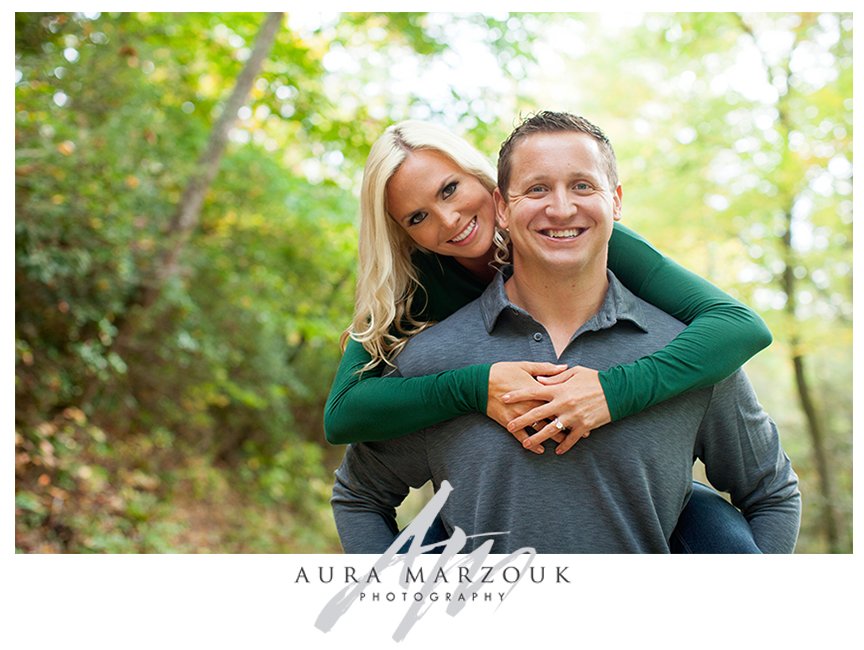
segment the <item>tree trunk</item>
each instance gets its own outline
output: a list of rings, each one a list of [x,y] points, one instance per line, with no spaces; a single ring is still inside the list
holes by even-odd
[[[212,131],[208,144],[198,162],[198,170],[188,183],[169,226],[167,235],[168,243],[160,257],[153,280],[144,290],[139,306],[146,310],[156,302],[169,279],[177,273],[179,257],[191,234],[199,223],[201,207],[207,191],[217,173],[227,142],[230,129],[237,119],[237,113],[246,100],[265,60],[275,41],[283,16],[280,11],[268,14],[257,36],[252,54],[238,78],[234,89]]]
[[[803,356],[793,353],[792,359],[795,371],[796,386],[801,406],[807,420],[812,446],[813,459],[818,472],[821,497],[821,519],[830,552],[835,553],[841,552],[840,543],[840,536],[835,505],[828,454],[826,447],[824,429],[821,419],[818,415],[807,380]]]
[[[198,225],[205,195],[216,175],[227,144],[230,129],[236,121],[238,112],[248,97],[254,83],[274,43],[283,18],[283,12],[274,12],[267,15],[256,37],[252,53],[237,79],[235,86],[211,132],[206,148],[199,158],[196,171],[188,182],[166,232],[166,243],[158,257],[153,276],[140,285],[126,306],[125,312],[117,323],[118,331],[111,348],[122,357],[131,348],[149,309],[157,302],[169,280],[178,273],[180,256],[192,233]],[[80,404],[86,406],[103,387],[96,381],[90,381],[80,397]]]
[[[800,352],[801,346],[797,332],[793,329],[789,342],[794,370],[797,396],[806,420],[814,464],[818,476],[820,495],[819,504],[821,525],[831,553],[841,552],[839,528],[830,469],[831,465],[826,447],[825,427],[815,404],[805,371],[805,356]],[[787,298],[785,310],[790,319],[794,323],[797,305],[796,294],[797,289],[794,271],[794,253],[791,233],[792,215],[790,210],[785,214],[786,226],[782,239],[784,263],[782,278],[783,289]]]
[[[795,277],[796,256],[792,241],[792,208],[796,198],[794,190],[788,197],[784,217],[784,231],[781,239],[783,266],[780,283],[786,297],[785,313],[793,327],[789,342],[796,383],[796,393],[807,424],[806,428],[810,438],[813,461],[817,473],[820,493],[819,505],[821,525],[831,552],[841,552],[837,510],[835,506],[830,457],[826,445],[826,428],[817,408],[805,373],[805,358],[801,351],[801,342],[795,325],[797,317],[797,281]],[[797,31],[789,56],[782,67],[773,67],[760,44],[760,39],[741,14],[733,14],[741,29],[750,36],[761,55],[765,71],[771,86],[775,88],[786,88],[780,94],[775,105],[778,112],[777,125],[783,135],[787,156],[790,152],[789,145],[791,133],[794,129],[787,106],[792,86],[793,70],[791,66],[791,55],[795,50],[802,30]],[[814,16],[807,16],[806,21],[814,21]],[[777,83],[782,78],[783,84]]]

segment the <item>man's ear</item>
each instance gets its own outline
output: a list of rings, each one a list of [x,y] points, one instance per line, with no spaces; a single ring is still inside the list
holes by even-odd
[[[616,221],[620,221],[622,218],[622,194],[623,196],[622,186],[619,184],[616,188],[613,195],[613,219]]]
[[[496,221],[499,227],[506,230],[509,226],[508,211],[508,205],[499,189],[496,187],[493,192],[493,200],[495,205],[496,215]]]

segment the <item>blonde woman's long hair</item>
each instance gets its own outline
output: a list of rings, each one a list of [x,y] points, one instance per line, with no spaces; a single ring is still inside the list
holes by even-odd
[[[351,326],[343,335],[341,341],[343,348],[349,337],[361,343],[371,356],[371,360],[361,371],[365,371],[382,362],[392,365],[391,359],[399,353],[409,338],[432,324],[417,320],[412,316],[412,306],[419,290],[425,294],[411,259],[412,253],[420,249],[390,215],[386,203],[387,183],[411,152],[419,150],[433,150],[445,155],[466,172],[476,177],[491,194],[496,185],[496,170],[482,154],[460,137],[441,126],[428,122],[409,120],[388,127],[371,148],[364,170],[361,192],[361,215],[359,233],[359,259],[354,318]]]

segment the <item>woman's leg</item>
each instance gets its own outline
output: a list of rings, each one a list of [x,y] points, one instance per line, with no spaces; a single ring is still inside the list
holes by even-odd
[[[670,539],[670,549],[672,553],[693,554],[748,553],[761,553],[753,537],[752,530],[743,515],[710,487],[694,481],[692,495],[681,514]]]

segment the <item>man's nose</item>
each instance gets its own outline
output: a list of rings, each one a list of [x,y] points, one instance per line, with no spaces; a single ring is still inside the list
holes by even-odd
[[[556,188],[549,193],[548,198],[548,203],[546,207],[546,211],[549,216],[563,218],[571,216],[576,210],[576,205],[566,188]]]

